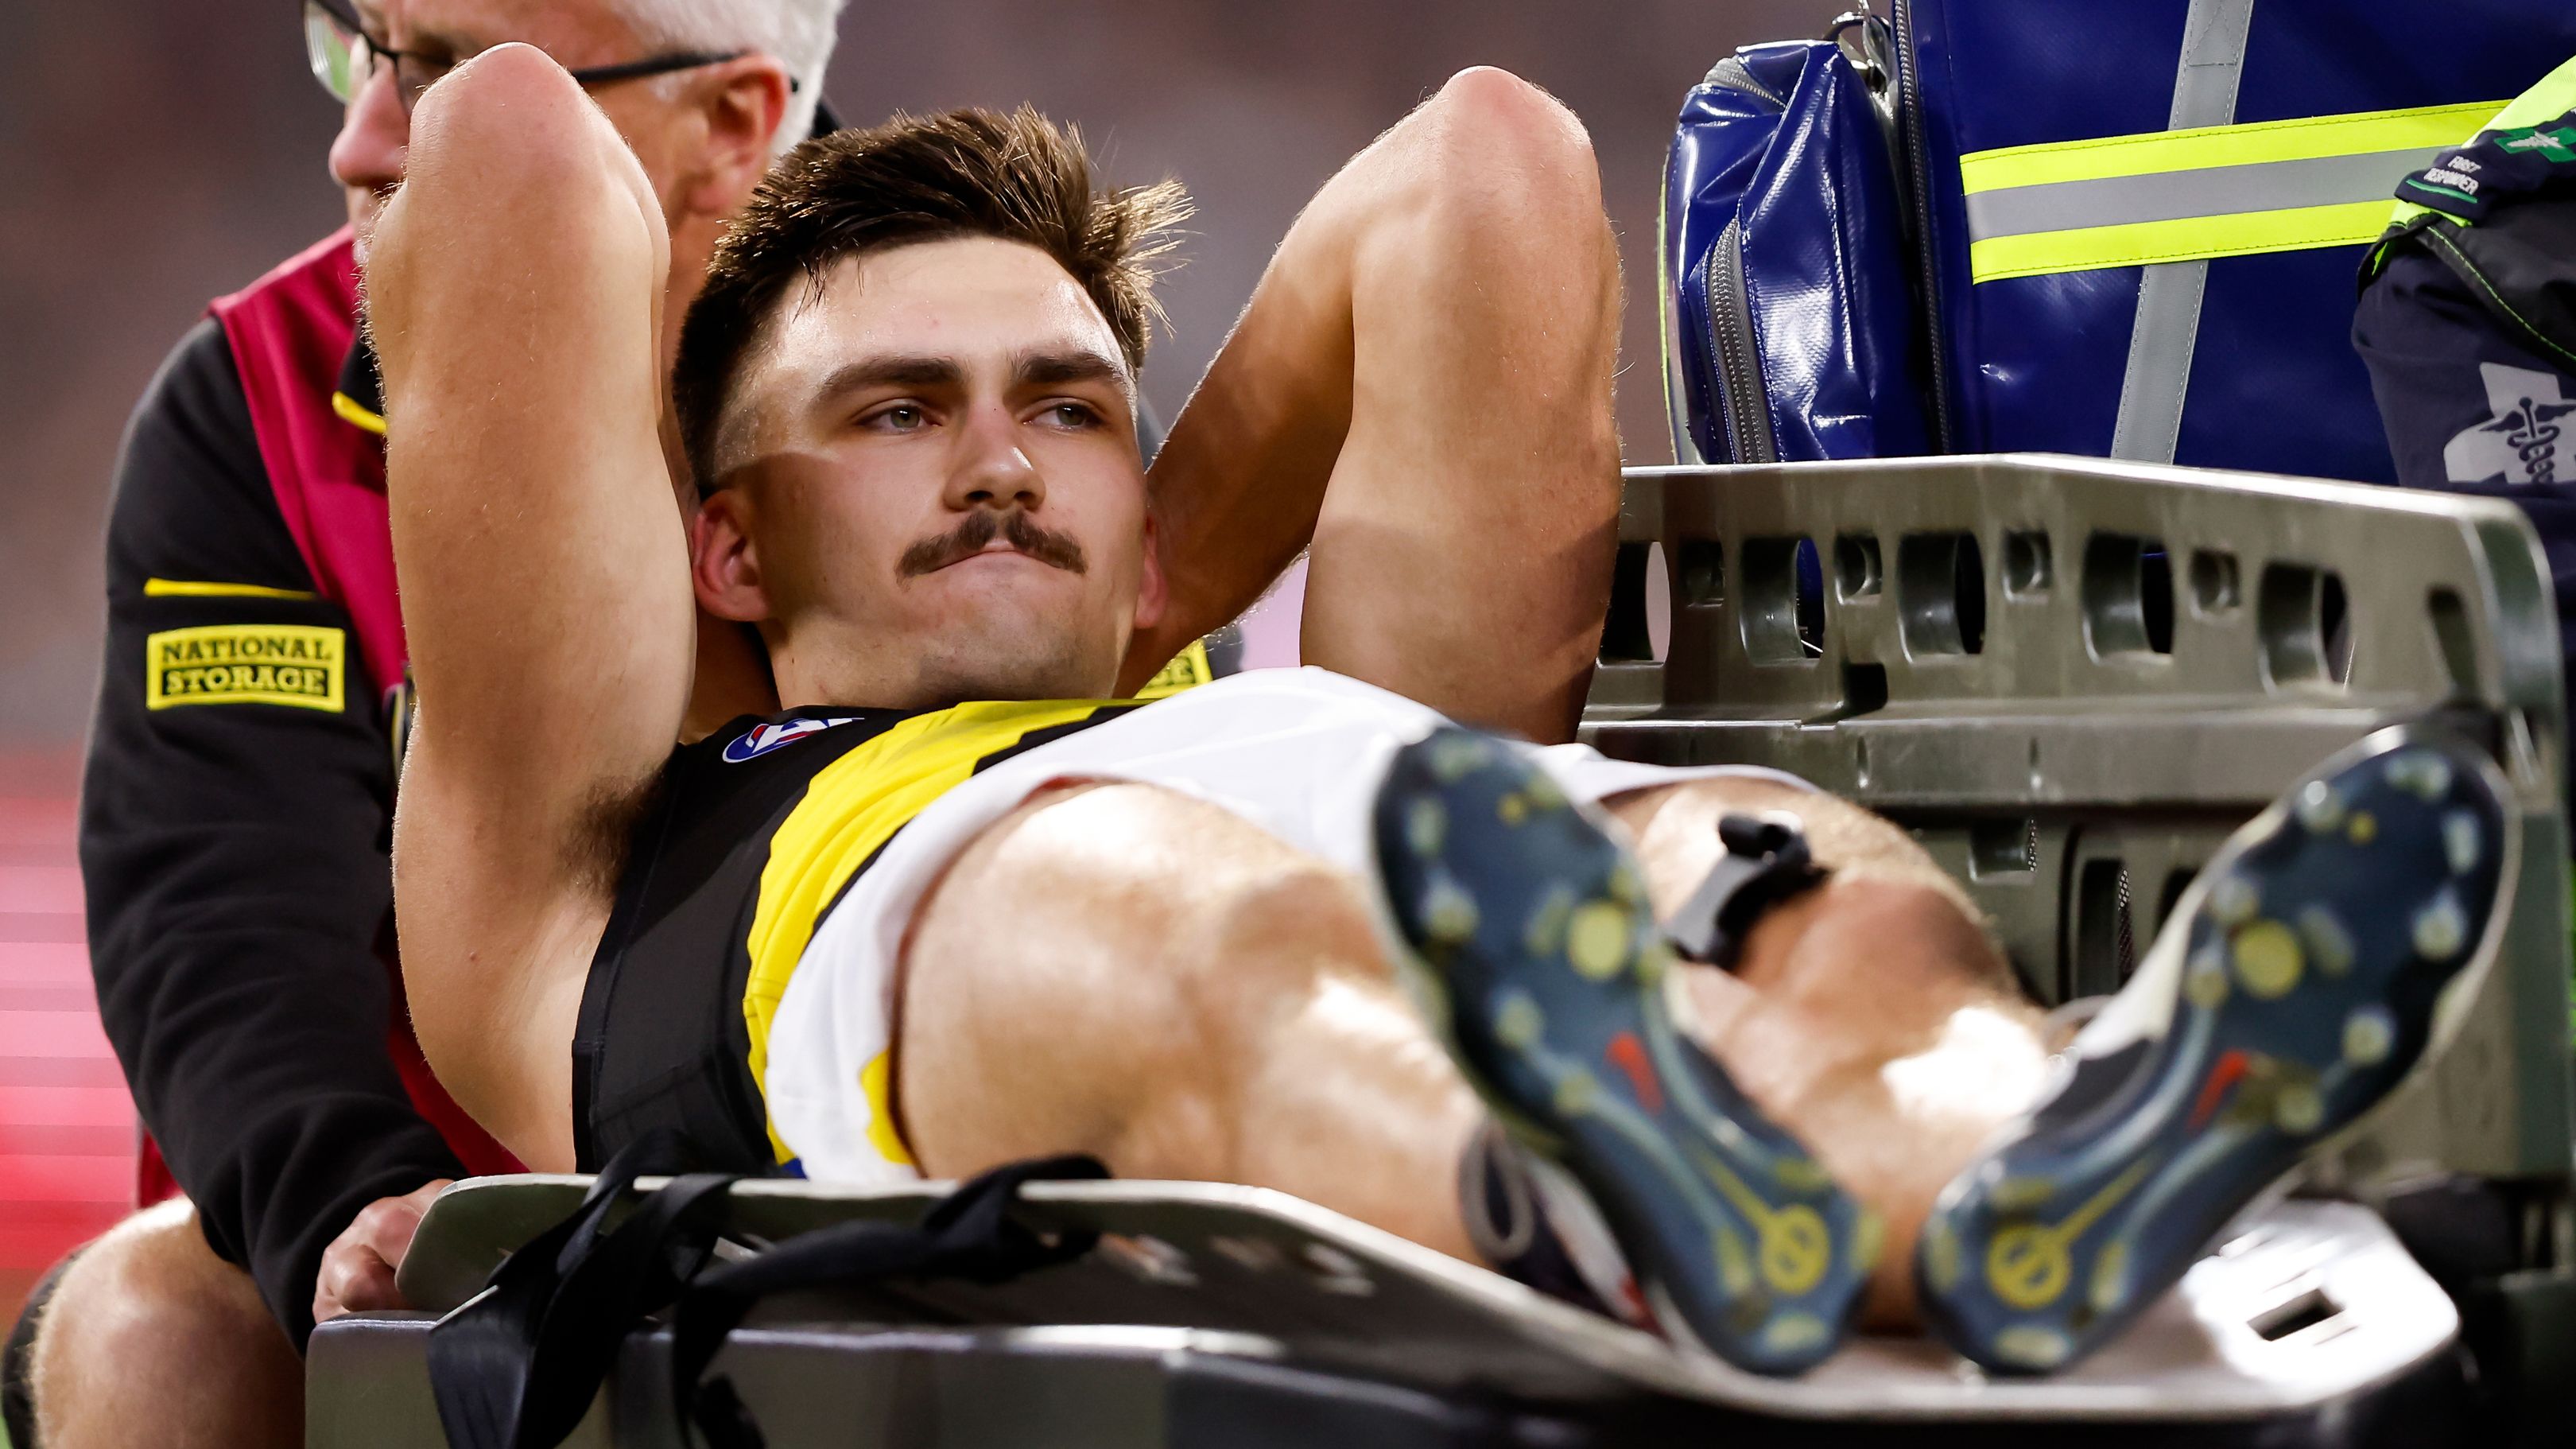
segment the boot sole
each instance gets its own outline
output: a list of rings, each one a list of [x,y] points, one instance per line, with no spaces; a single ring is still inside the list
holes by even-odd
[[[2443,1003],[2464,993],[2495,953],[2505,868],[2517,847],[2518,821],[2491,765],[2461,744],[2391,731],[2328,765],[2236,835],[2176,907],[2189,932],[2178,1002],[2162,1040],[2145,1043],[2131,1072],[2086,1111],[2039,1115],[1955,1180],[1936,1205],[1916,1248],[1917,1292],[1929,1325],[1964,1356],[1997,1373],[2043,1373],[2073,1362],[2115,1335],[2182,1276],[2224,1224],[2318,1147],[2357,1127],[2400,1085],[2456,1016]]]
[[[1826,1357],[1840,1344],[1869,1280],[1878,1249],[1878,1221],[1839,1188],[1794,1138],[1760,1114],[1714,1061],[1678,1032],[1663,991],[1676,959],[1657,928],[1637,866],[1621,846],[1570,803],[1542,770],[1495,740],[1447,728],[1398,752],[1375,807],[1375,853],[1405,972],[1460,1068],[1518,1139],[1567,1167],[1599,1204],[1658,1314],[1734,1365],[1760,1374],[1795,1374]]]

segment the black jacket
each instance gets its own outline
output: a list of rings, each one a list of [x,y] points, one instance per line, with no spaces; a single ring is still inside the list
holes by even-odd
[[[344,612],[319,598],[267,479],[235,361],[222,329],[209,319],[188,334],[147,390],[126,436],[108,527],[108,646],[83,789],[79,841],[101,1015],[149,1128],[218,1255],[249,1270],[278,1319],[303,1343],[322,1250],[366,1203],[463,1170],[438,1133],[413,1107],[386,1045],[392,1018],[389,834],[394,764],[380,681],[368,679]]]

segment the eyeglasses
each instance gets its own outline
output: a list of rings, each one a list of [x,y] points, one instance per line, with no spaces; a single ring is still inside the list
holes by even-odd
[[[310,68],[325,90],[344,105],[354,100],[382,64],[392,66],[401,105],[407,115],[427,89],[466,57],[432,55],[389,48],[367,35],[355,17],[333,0],[304,0],[304,30]],[[624,63],[568,71],[571,78],[586,87],[690,69],[736,59],[750,52],[738,50],[725,52],[683,51]],[[799,87],[791,78],[791,92]]]

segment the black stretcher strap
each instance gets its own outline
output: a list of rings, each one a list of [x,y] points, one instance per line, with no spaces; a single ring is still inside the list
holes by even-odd
[[[1725,850],[1693,895],[1662,924],[1667,935],[1683,956],[1731,970],[1754,924],[1766,911],[1820,884],[1830,872],[1814,862],[1809,844],[1795,819],[1783,815],[1726,814],[1717,827]]]
[[[1044,1237],[1008,1217],[1020,1184],[1038,1179],[1105,1178],[1107,1169],[1090,1157],[1051,1158],[998,1168],[961,1186],[912,1226],[859,1222],[804,1234],[700,1277],[715,1249],[732,1174],[682,1174],[642,1200],[612,1232],[605,1221],[641,1175],[677,1172],[687,1161],[681,1136],[657,1130],[635,1141],[608,1162],[575,1212],[505,1259],[481,1293],[443,1318],[430,1333],[427,1357],[434,1398],[450,1449],[554,1449],[572,1432],[596,1397],[626,1336],[649,1315],[674,1303],[673,1383],[679,1423],[696,1423],[716,1449],[758,1449],[763,1437],[726,1377],[703,1378],[727,1336],[760,1299],[790,1289],[847,1286],[898,1278],[954,1278],[988,1284],[1079,1257],[1097,1242],[1093,1232]]]
[[[1097,1243],[1098,1233],[1085,1231],[1043,1236],[1011,1218],[1009,1209],[1021,1186],[1029,1181],[1107,1178],[1106,1167],[1088,1156],[1062,1156],[1004,1166],[971,1180],[932,1208],[913,1228],[864,1221],[817,1230],[702,1275],[682,1294],[672,1319],[672,1378],[677,1418],[684,1427],[694,1425],[713,1449],[764,1449],[765,1439],[727,1376],[704,1377],[727,1336],[759,1300],[786,1291],[861,1285],[895,1279],[953,1279],[990,1285],[1082,1257]]]
[[[640,1175],[673,1171],[684,1159],[678,1135],[656,1132],[639,1139],[611,1160],[574,1213],[509,1256],[493,1273],[484,1291],[443,1318],[431,1331],[426,1360],[440,1420],[451,1449],[553,1449],[585,1415],[627,1331],[645,1315],[666,1305],[712,1252],[730,1175],[680,1175],[643,1201],[615,1231],[602,1234],[603,1222]]]

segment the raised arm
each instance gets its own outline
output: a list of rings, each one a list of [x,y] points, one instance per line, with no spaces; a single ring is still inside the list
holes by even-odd
[[[663,391],[656,338],[668,243],[644,173],[606,119],[552,59],[515,44],[479,54],[423,95],[413,123],[407,183],[382,213],[367,265],[369,310],[385,381],[392,536],[420,705],[395,825],[396,904],[407,988],[422,1048],[457,1100],[532,1166],[570,1166],[569,1047],[591,948],[606,917],[624,827],[674,742],[688,698],[694,620],[680,513],[659,438]]]
[[[1132,689],[1194,637],[1233,618],[1311,543],[1301,639],[1304,660],[1373,682],[1465,720],[1552,741],[1571,737],[1599,642],[1614,553],[1620,474],[1612,401],[1620,300],[1617,260],[1588,140],[1577,119],[1538,89],[1498,70],[1463,71],[1327,181],[1284,238],[1236,328],[1175,424],[1150,474],[1170,606],[1154,631],[1137,639],[1121,682]]]

